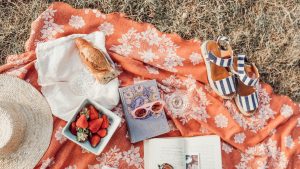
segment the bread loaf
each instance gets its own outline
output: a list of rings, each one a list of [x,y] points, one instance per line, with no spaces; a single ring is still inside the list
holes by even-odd
[[[83,38],[76,38],[75,41],[76,45],[79,50],[81,60],[88,69],[99,82],[99,83],[104,84],[108,83],[110,81],[115,78],[119,75],[119,71],[117,71],[109,61],[104,52],[95,48],[95,47]]]

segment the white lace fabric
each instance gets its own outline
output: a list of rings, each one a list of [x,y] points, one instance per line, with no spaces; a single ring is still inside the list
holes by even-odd
[[[74,42],[74,38],[78,37],[82,37],[92,43],[97,48],[107,53],[105,47],[105,35],[101,32],[95,32],[90,34],[76,34],[43,43],[39,43],[36,49],[37,59],[35,66],[38,73],[38,82],[41,87],[41,91],[46,98],[51,108],[53,115],[67,121],[72,117],[76,110],[80,105],[82,101],[88,98],[96,102],[109,109],[115,108],[119,101],[119,96],[118,92],[119,82],[117,78],[105,85],[100,84],[96,80],[86,68],[84,64],[81,62],[78,50]]]

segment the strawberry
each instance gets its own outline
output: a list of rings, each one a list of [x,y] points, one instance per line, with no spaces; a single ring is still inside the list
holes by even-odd
[[[95,107],[91,105],[90,104],[88,108],[90,113],[89,112],[90,120],[94,120],[99,118],[99,114]]]
[[[101,138],[105,137],[107,134],[107,129],[100,129],[97,133]]]
[[[100,128],[102,126],[103,120],[104,119],[101,118],[97,119],[89,121],[89,127],[88,127],[91,132],[92,133],[96,133]]]
[[[92,147],[96,147],[99,143],[101,141],[101,137],[96,134],[93,134],[95,135],[91,135],[93,136],[89,138],[89,141]]]
[[[69,127],[70,132],[74,135],[77,135],[76,124],[75,120],[74,123],[73,121]]]
[[[103,118],[103,122],[101,128],[104,129],[108,128],[109,124],[109,120],[107,116],[105,115],[103,115],[102,118]]]
[[[88,123],[87,119],[85,115],[80,115],[80,116],[76,122],[76,126],[80,128],[83,128],[84,129],[88,127]]]

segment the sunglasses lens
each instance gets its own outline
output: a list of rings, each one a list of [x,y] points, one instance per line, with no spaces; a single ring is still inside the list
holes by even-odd
[[[144,117],[146,115],[147,111],[145,109],[141,108],[142,109],[137,109],[135,112],[135,116],[138,117]]]
[[[163,105],[162,104],[158,102],[158,103],[153,104],[152,109],[151,107],[152,111],[156,112],[161,110],[163,107]]]

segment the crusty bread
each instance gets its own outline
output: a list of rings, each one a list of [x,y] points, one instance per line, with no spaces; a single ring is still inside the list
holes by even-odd
[[[76,38],[75,41],[76,45],[79,50],[81,59],[84,64],[93,75],[101,84],[105,84],[115,78],[119,75],[119,72],[115,69],[112,66],[108,60],[103,52],[99,50],[92,46],[89,42],[82,38]]]

